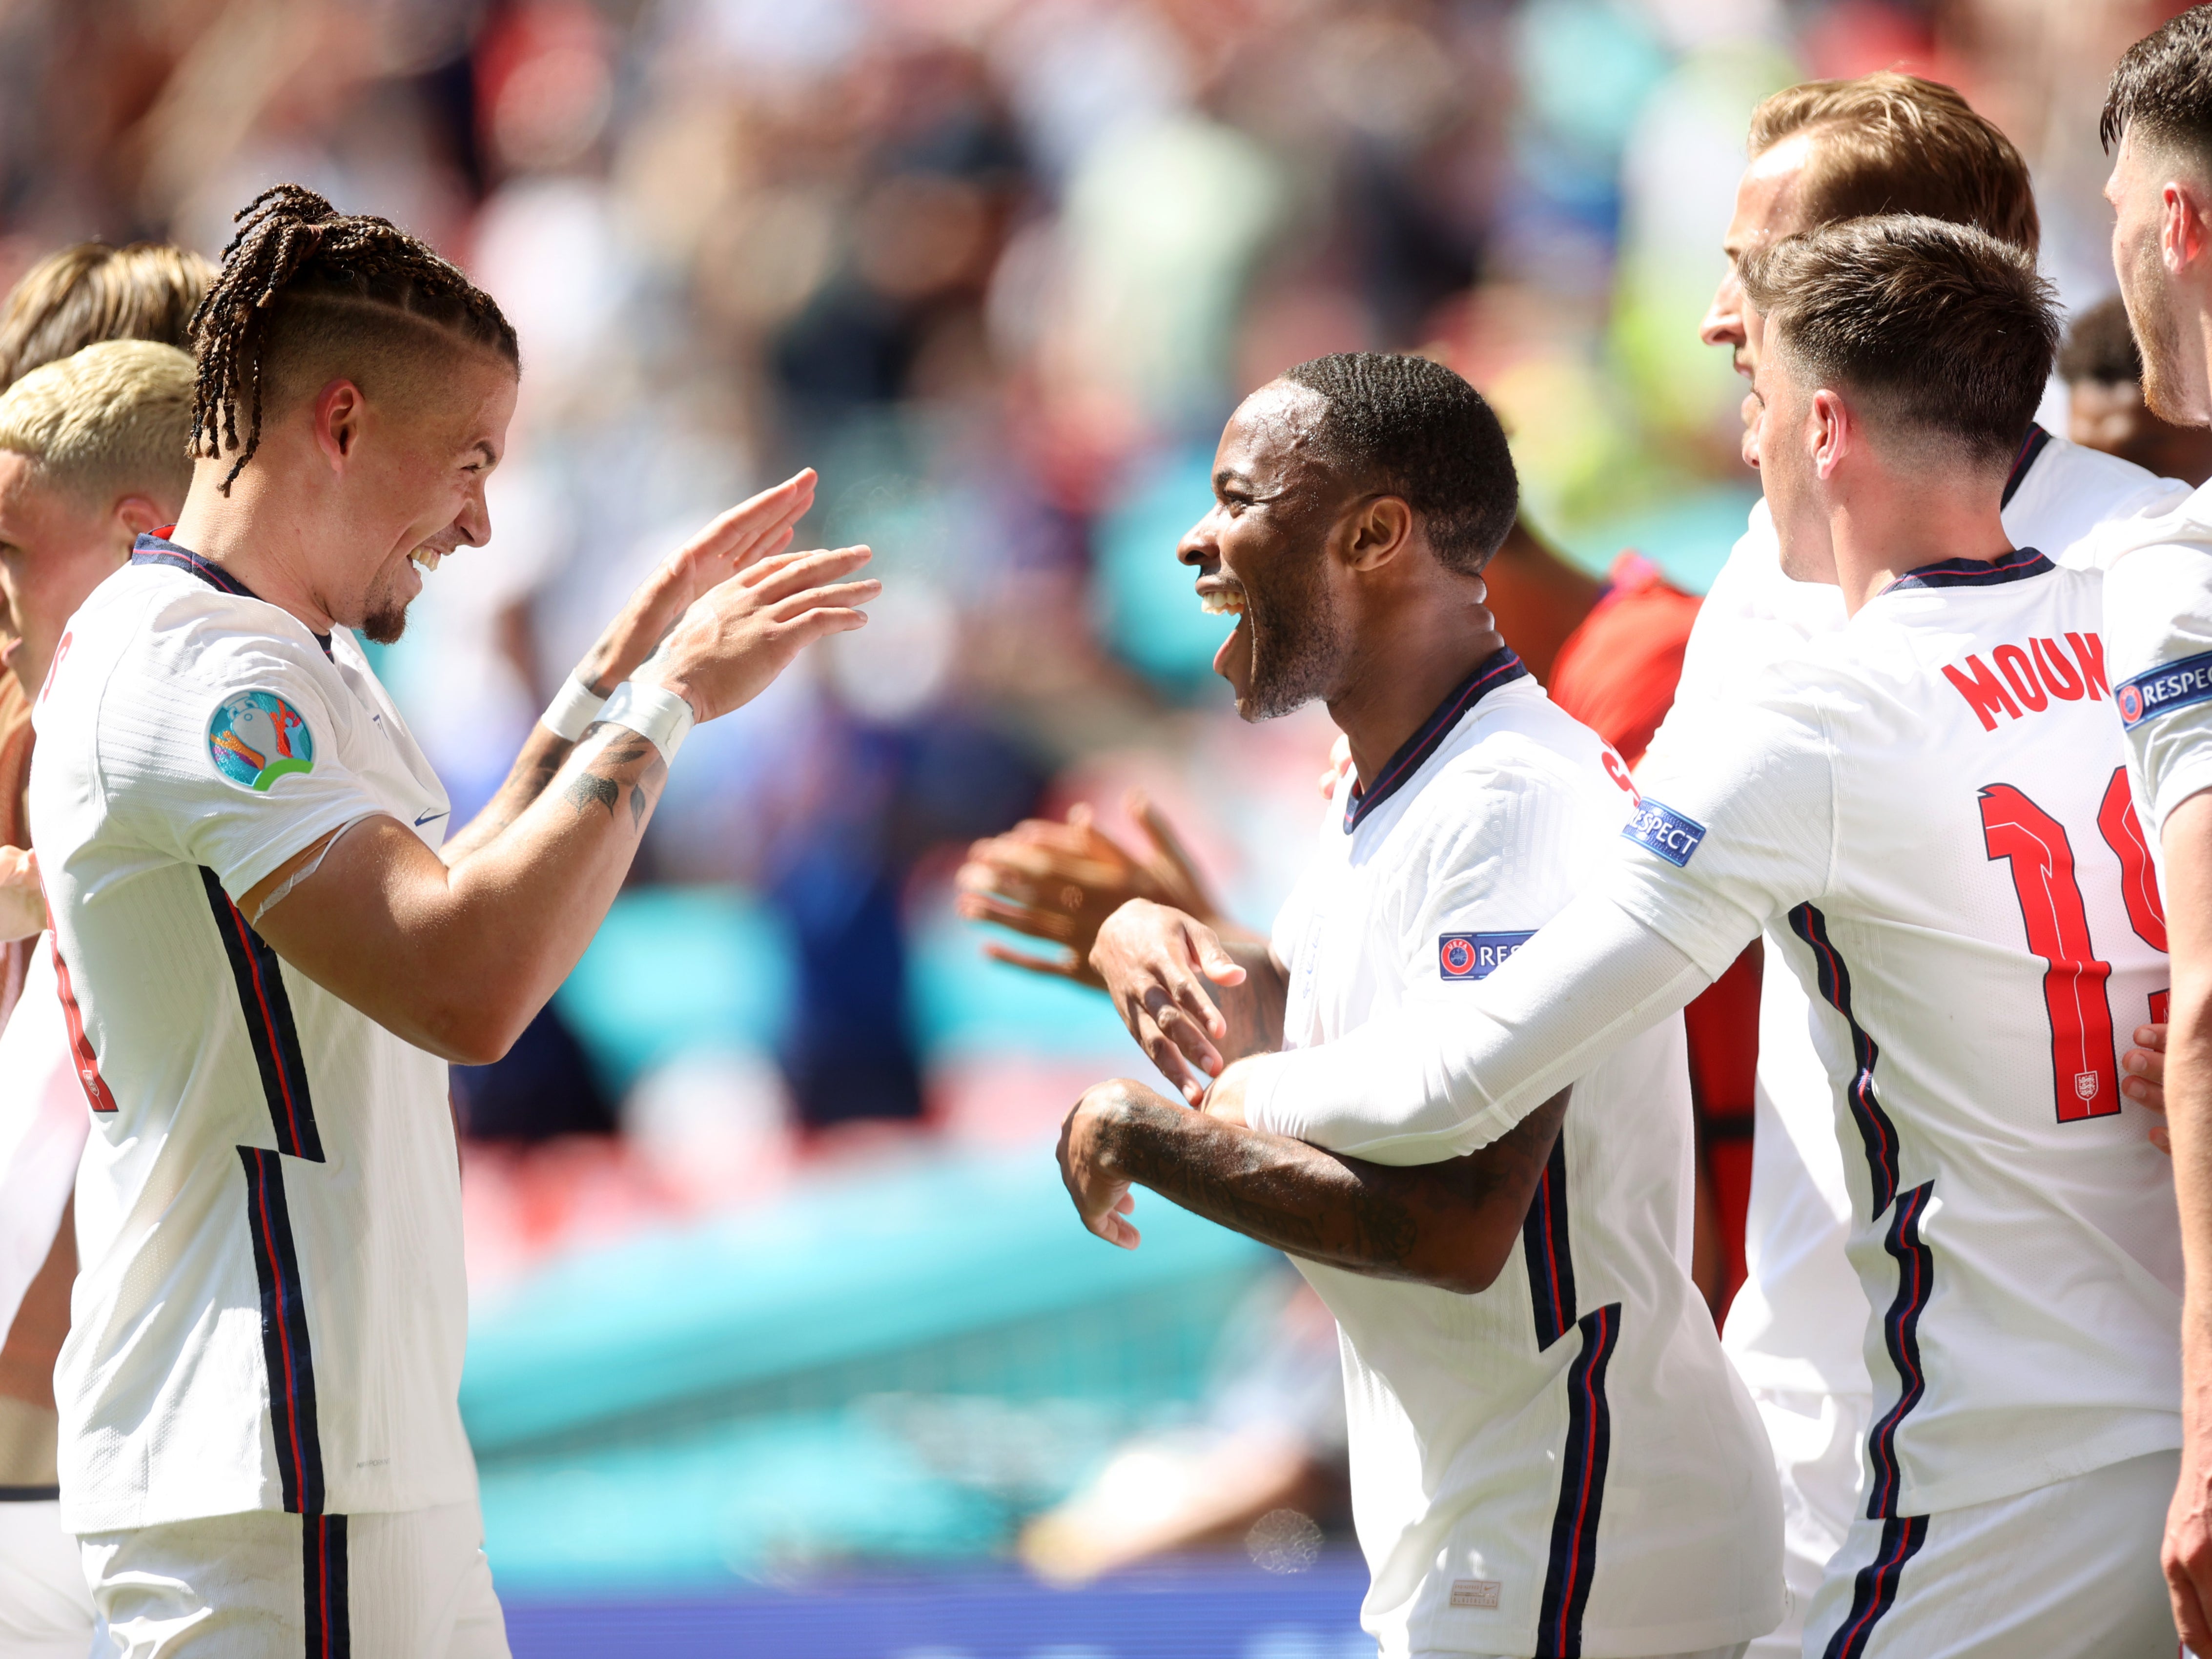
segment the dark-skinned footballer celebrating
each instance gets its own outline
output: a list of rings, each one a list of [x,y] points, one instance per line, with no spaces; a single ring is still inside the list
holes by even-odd
[[[489,538],[485,482],[501,458],[520,379],[516,337],[494,302],[423,244],[380,219],[340,216],[311,191],[282,185],[252,204],[195,323],[197,462],[181,518],[95,590],[70,623],[40,697],[29,808],[55,924],[58,975],[94,1124],[78,1187],[82,1271],[57,1380],[63,1499],[112,1650],[139,1656],[504,1656],[504,1627],[482,1551],[474,1468],[457,1407],[466,1317],[457,1167],[445,1066],[500,1056],[577,961],[620,885],[686,732],[757,695],[809,641],[862,625],[866,550],[786,553],[812,484],[806,474],[725,514],[647,580],[562,691],[483,816],[447,838],[447,798],[353,637],[390,641],[440,558]]]
[[[1782,1618],[1781,1510],[1762,1429],[1689,1276],[1692,1127],[1681,1024],[1668,1018],[1475,1151],[1363,1160],[1199,1114],[1126,1080],[1098,1085],[1070,1114],[1060,1146],[1064,1177],[1087,1224],[1128,1247],[1131,1182],[1290,1253],[1336,1316],[1343,1339],[1355,1522],[1374,1577],[1363,1618],[1383,1654],[1732,1656]],[[1553,704],[1494,629],[1480,573],[1513,521],[1517,482],[1491,408],[1452,370],[1419,357],[1355,354],[1304,363],[1248,398],[1227,426],[1214,461],[1215,505],[1179,549],[1207,606],[1239,617],[1215,661],[1247,720],[1279,716],[1318,697],[1348,738],[1355,775],[1327,809],[1315,857],[1266,941],[1237,941],[1167,906],[1132,900],[1103,927],[1090,957],[1140,1043],[1193,1099],[1225,1059],[1337,1042],[1376,1018],[1450,1027],[1485,976],[1567,904],[1628,819],[1633,793],[1619,757]]]

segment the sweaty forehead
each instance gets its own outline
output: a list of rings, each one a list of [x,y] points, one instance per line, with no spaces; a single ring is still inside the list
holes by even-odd
[[[1777,239],[1804,228],[1802,184],[1820,134],[1816,129],[1803,129],[1788,135],[1750,160],[1740,185],[1736,216],[1730,228],[1731,234],[1753,241]]]
[[[1254,475],[1285,477],[1325,467],[1316,439],[1326,401],[1311,389],[1281,380],[1267,384],[1247,398],[1232,416],[1220,446],[1219,459],[1224,464]]]

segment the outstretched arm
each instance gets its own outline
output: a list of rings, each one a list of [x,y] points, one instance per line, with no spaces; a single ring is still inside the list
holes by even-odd
[[[729,577],[788,548],[796,523],[812,506],[818,475],[808,469],[725,512],[656,568],[586,652],[570,677],[574,684],[602,701],[642,665],[692,603]],[[475,818],[446,841],[442,853],[449,863],[467,856],[511,825],[545,791],[576,746],[576,738],[559,736],[542,721],[534,723],[506,781]]]
[[[1135,1083],[1116,1079],[1090,1090],[1066,1120],[1059,1149],[1062,1176],[1087,1227],[1110,1242],[1133,1249],[1139,1236],[1127,1220],[1132,1183],[1147,1186],[1185,1208],[1291,1254],[1372,1277],[1419,1283],[1468,1295],[1486,1290],[1508,1259],[1564,1116],[1570,1092],[1563,1089],[1490,1147],[1442,1164],[1404,1168],[1378,1165],[1228,1123],[1176,1105]]]
[[[594,726],[511,825],[448,863],[392,817],[368,817],[296,854],[241,898],[241,908],[276,951],[303,973],[402,1037],[454,1060],[481,1064],[501,1055],[576,963],[619,888],[665,778],[666,763],[655,742],[620,724]],[[878,583],[842,580],[868,559],[866,548],[767,558],[714,588],[692,606],[631,684],[681,701],[696,719],[710,719],[754,697],[813,639],[860,627]]]
[[[1230,1121],[1395,1165],[1432,1164],[1493,1144],[1554,1094],[1628,1040],[1685,1005],[1714,976],[1601,894],[1589,893],[1574,901],[1486,980],[1409,1004],[1329,1044],[1241,1061],[1224,1072],[1206,1096],[1206,1111]],[[1745,917],[1746,936],[1728,948],[1738,951],[1757,931],[1756,919]]]

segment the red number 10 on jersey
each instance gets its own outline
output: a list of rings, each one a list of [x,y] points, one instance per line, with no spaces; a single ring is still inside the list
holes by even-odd
[[[2065,827],[2011,784],[1983,786],[1978,796],[1988,858],[2008,860],[2031,951],[2047,963],[2043,987],[2051,1024],[2054,1090],[2059,1121],[2108,1116],[2121,1111],[2112,1018],[2107,991],[2111,966],[2096,957]],[[2100,803],[2097,827],[2120,862],[2123,900],[2133,932],[2159,951],[2167,949],[2166,930],[2149,850],[2135,816],[2124,769],[2115,771]]]

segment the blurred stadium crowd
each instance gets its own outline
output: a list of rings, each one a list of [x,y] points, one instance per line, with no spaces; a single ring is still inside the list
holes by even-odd
[[[647,567],[712,511],[804,464],[823,477],[810,543],[871,543],[887,586],[862,648],[830,648],[740,714],[701,730],[653,822],[636,882],[571,983],[507,1061],[459,1074],[472,1277],[483,1310],[470,1391],[496,1565],[505,1577],[706,1576],[820,1555],[985,1552],[1097,1468],[1083,1523],[1031,1530],[1040,1560],[1113,1531],[1096,1506],[1168,1510],[1176,1480],[1326,1516],[1330,1334],[1281,1301],[1262,1253],[1192,1221],[1133,1269],[1073,1232],[1039,1146],[1082,1084],[1140,1063],[1102,998],[986,962],[953,908],[952,877],[969,840],[1088,800],[1117,836],[1129,786],[1163,805],[1231,910],[1268,915],[1304,855],[1331,730],[1321,711],[1248,731],[1207,671],[1222,624],[1200,615],[1172,546],[1205,506],[1213,437],[1237,395],[1293,362],[1340,349],[1426,349],[1468,374],[1510,423],[1534,542],[1498,573],[1528,589],[1515,641],[1540,674],[1608,573],[1698,591],[1724,556],[1755,489],[1737,459],[1739,382],[1698,337],[1753,102],[1792,81],[1906,64],[1959,86],[2034,163],[2048,268],[2076,312],[2111,289],[2094,118],[2112,58],[2177,7],[2125,0],[10,0],[0,5],[0,288],[44,252],[83,235],[222,246],[230,208],[282,178],[422,233],[496,296],[521,333],[526,374],[489,550],[451,562],[379,665],[466,817],[494,789],[556,677]],[[1212,1437],[1200,1399],[1222,1328],[1253,1352],[1236,1419],[1280,1436]],[[1182,1449],[1109,1449],[1127,1428],[1180,1414]],[[720,1517],[690,1556],[665,1534],[704,1508]],[[881,1251],[896,1237],[910,1282],[885,1293]],[[725,1358],[672,1378],[661,1361],[704,1347]],[[858,1480],[836,1514],[808,1491]]]

